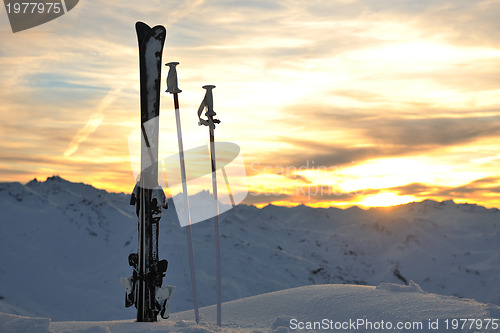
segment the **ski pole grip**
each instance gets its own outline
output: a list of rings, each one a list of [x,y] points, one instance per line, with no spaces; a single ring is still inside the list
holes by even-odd
[[[165,65],[169,66],[169,70],[167,78],[167,88],[166,92],[173,94],[177,94],[183,91],[178,88],[178,82],[177,78],[176,65],[180,64],[178,62],[170,62]]]
[[[212,116],[216,114],[215,113],[213,110],[213,95],[212,90],[217,86],[213,85],[204,85],[202,88],[206,90],[205,99],[205,106],[207,107],[207,111],[206,115],[208,116]]]

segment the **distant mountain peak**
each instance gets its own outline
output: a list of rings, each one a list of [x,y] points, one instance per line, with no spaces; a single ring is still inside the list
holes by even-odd
[[[51,183],[72,183],[69,181],[64,179],[58,175],[54,175],[50,177],[47,177],[45,181],[40,181],[36,178],[35,178],[27,183],[26,185],[29,186],[34,184]]]
[[[65,182],[67,183],[70,182],[64,179],[58,175],[55,175],[51,177],[47,177],[46,182],[60,182],[58,183]]]

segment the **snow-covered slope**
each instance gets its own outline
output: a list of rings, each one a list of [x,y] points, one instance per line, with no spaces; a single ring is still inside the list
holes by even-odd
[[[324,285],[308,286],[265,294],[229,302],[223,304],[223,328],[215,327],[215,305],[201,309],[201,320],[199,325],[194,324],[192,310],[172,315],[170,319],[154,323],[137,323],[132,320],[99,322],[52,322],[48,319],[23,317],[12,315],[0,314],[0,331],[4,333],[32,332],[37,333],[115,333],[182,332],[187,333],[234,332],[281,332],[310,331],[376,332],[380,331],[395,332],[446,332],[446,324],[452,332],[498,332],[500,306],[483,304],[472,300],[426,293],[417,285],[411,283],[410,286],[383,284],[377,287],[345,285]],[[454,322],[457,319],[470,320],[463,329],[462,322]],[[457,329],[452,329],[454,325],[458,325]]]
[[[292,208],[269,206],[262,209],[241,205],[221,215],[223,295],[225,301],[296,287],[315,284],[354,284],[378,285],[383,282],[404,284],[412,279],[426,291],[475,299],[482,302],[500,304],[500,211],[472,205],[457,205],[450,201],[442,202],[425,201],[391,208],[363,210],[358,208],[340,209],[315,209],[304,206]],[[0,312],[47,317],[57,320],[115,320],[135,317],[135,309],[124,309],[124,294],[118,277],[130,275],[127,258],[129,253],[136,251],[137,224],[134,209],[129,203],[129,195],[110,193],[82,184],[70,183],[58,177],[52,177],[43,182],[33,181],[25,185],[0,182]],[[160,257],[170,260],[165,283],[178,286],[172,304],[173,312],[192,309],[185,229],[180,227],[173,207],[162,216],[160,231]],[[205,306],[215,303],[215,265],[212,222],[206,221],[192,226],[200,305]]]

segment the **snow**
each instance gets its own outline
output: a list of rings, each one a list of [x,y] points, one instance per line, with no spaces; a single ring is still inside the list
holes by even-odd
[[[216,313],[215,306],[211,306],[200,309],[201,320],[199,326],[193,322],[193,312],[189,311],[173,314],[170,319],[152,323],[138,323],[131,320],[96,322],[53,322],[48,319],[23,317],[14,315],[0,314],[0,331],[4,333],[19,332],[84,333],[173,332],[199,333],[220,332],[278,332],[311,331],[295,329],[309,325],[328,324],[329,331],[335,331],[335,325],[357,325],[354,332],[370,332],[370,325],[376,325],[383,322],[385,326],[391,325],[395,327],[400,323],[410,325],[417,325],[414,331],[423,332],[436,332],[428,327],[430,323],[437,323],[440,332],[444,331],[446,319],[450,320],[454,318],[484,320],[500,317],[500,307],[495,305],[486,305],[473,300],[433,294],[425,292],[416,284],[412,282],[410,286],[405,286],[384,283],[377,287],[348,285],[323,285],[307,286],[265,294],[223,303],[223,328],[214,325]],[[498,332],[492,327],[488,329],[465,330],[454,330],[458,332]],[[408,330],[394,328],[386,331],[395,332],[403,332]]]
[[[449,296],[465,297],[483,303],[500,304],[500,212],[496,209],[445,202],[424,201],[391,208],[369,209],[315,209],[304,206],[291,208],[268,206],[262,209],[241,205],[221,215],[222,296],[226,306],[244,298],[312,285],[361,285],[353,288],[390,295],[393,303],[398,296],[442,300]],[[135,317],[135,308],[124,308],[124,293],[119,277],[128,277],[131,273],[127,258],[137,247],[137,221],[134,207],[129,205],[130,195],[106,192],[81,183],[72,183],[56,176],[43,182],[35,181],[24,184],[0,182],[0,312],[26,316],[51,318],[53,328],[56,322],[73,320],[80,321],[125,320]],[[192,308],[192,303],[185,229],[181,228],[170,200],[171,208],[165,211],[160,223],[160,259],[168,259],[169,265],[164,284],[177,286],[171,302],[171,311],[179,315]],[[210,320],[211,305],[215,303],[215,255],[213,239],[213,221],[205,221],[192,226],[199,302],[207,323],[215,323]],[[275,320],[286,312],[277,314],[269,310],[270,316],[264,330],[268,331]],[[193,316],[186,315],[168,323],[183,321],[188,324],[187,329],[194,329],[190,322]],[[223,313],[223,321],[238,320],[227,308]],[[302,294],[301,304],[310,304],[316,297]],[[411,280],[428,293],[419,292]],[[385,310],[389,315],[396,311],[394,307]],[[217,329],[210,326],[200,326],[208,331]],[[484,304],[475,309],[487,309]],[[381,298],[374,306],[386,300]],[[208,196],[206,192],[196,196]]]
[[[33,318],[7,314],[0,313],[0,332],[5,333],[17,333],[21,332],[32,333],[53,333],[54,331],[50,329],[51,320],[47,318]]]

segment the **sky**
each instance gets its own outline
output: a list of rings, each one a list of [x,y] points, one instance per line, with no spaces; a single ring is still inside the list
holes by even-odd
[[[199,127],[196,112],[204,94],[203,85],[214,84],[214,108],[221,122],[215,130],[215,140],[238,143],[245,167],[248,193],[244,203],[262,206],[270,203],[290,206],[304,204],[316,207],[387,206],[428,199],[460,202],[500,208],[500,5],[499,0],[409,1],[368,0],[306,1],[285,0],[183,1],[81,1],[70,12],[48,23],[13,34],[5,10],[0,13],[0,181],[27,181],[57,175],[71,181],[87,183],[114,192],[130,192],[135,183],[128,140],[140,120],[138,50],[134,24],[140,20],[152,25],[162,24],[168,29],[162,62],[178,61],[179,95],[185,150],[205,145],[208,139],[207,129]],[[172,96],[164,92],[167,73],[165,68],[162,73],[160,156],[169,156],[178,152]]]

